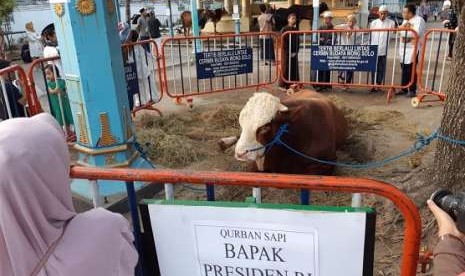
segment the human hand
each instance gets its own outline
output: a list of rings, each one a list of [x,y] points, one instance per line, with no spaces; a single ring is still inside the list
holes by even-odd
[[[452,218],[444,211],[439,207],[430,199],[427,202],[429,208],[433,214],[437,222],[438,226],[438,236],[440,237],[449,234],[457,237],[461,239],[465,237],[463,233],[462,233],[457,229],[456,224]]]
[[[297,54],[296,53],[292,53],[291,56],[292,58],[296,57]]]

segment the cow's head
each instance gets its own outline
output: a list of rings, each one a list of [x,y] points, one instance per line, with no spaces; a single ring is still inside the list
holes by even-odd
[[[264,145],[264,141],[259,141],[257,137],[264,136],[260,134],[271,133],[271,122],[279,112],[285,112],[289,109],[281,103],[280,99],[266,92],[262,92],[260,93],[255,93],[248,101],[240,112],[239,121],[241,128],[241,134],[235,149],[235,158],[240,161],[256,161],[264,156],[265,149],[254,150]]]

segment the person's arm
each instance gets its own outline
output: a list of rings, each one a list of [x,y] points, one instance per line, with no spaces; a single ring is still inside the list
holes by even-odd
[[[140,16],[137,21],[136,31],[139,33],[140,33],[140,31],[142,24],[142,16]]]
[[[434,249],[434,276],[455,276],[460,273],[465,271],[465,245],[463,241],[459,238],[450,234],[441,237],[440,240]]]
[[[270,23],[271,22],[273,21],[273,16],[270,14],[266,14],[267,18],[266,16],[266,22]]]
[[[53,94],[57,94],[61,93],[61,90],[56,80],[55,83],[55,88],[52,89],[51,86],[51,82],[49,82],[47,83],[49,90],[48,88],[49,92],[49,93]]]
[[[434,266],[433,268],[435,276],[455,276],[465,271],[465,251],[464,234],[458,230],[454,221],[449,215],[435,204],[432,200],[428,200],[427,203],[437,222],[438,226],[438,231],[439,241],[434,250]]]

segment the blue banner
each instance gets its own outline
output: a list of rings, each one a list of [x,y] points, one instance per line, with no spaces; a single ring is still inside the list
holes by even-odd
[[[240,49],[224,50],[216,51],[212,51],[196,53],[196,57],[197,79],[206,79],[251,73],[253,72],[253,52],[252,48],[242,48]]]
[[[131,63],[126,63],[124,66],[127,89],[128,95],[133,95],[139,93],[139,86],[137,72],[137,66],[135,62]]]
[[[374,72],[376,69],[378,46],[376,45],[330,45],[328,46],[319,45],[311,47],[311,70],[332,71],[369,71]]]

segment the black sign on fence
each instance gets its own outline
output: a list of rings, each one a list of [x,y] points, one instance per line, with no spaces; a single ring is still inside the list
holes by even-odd
[[[330,45],[328,46],[319,45],[311,47],[311,70],[333,71],[375,71],[376,69],[378,45]]]
[[[253,51],[251,47],[245,48],[229,50],[212,51],[196,53],[196,57],[197,79],[206,79],[251,73],[253,72]]]
[[[124,66],[126,79],[127,89],[129,95],[133,95],[139,93],[139,89],[137,71],[137,66],[135,62],[131,63],[126,63]]]
[[[125,63],[124,65],[126,84],[130,108],[131,110],[133,107],[133,98],[135,94],[139,93],[139,87],[137,71],[137,64],[134,62],[130,63]]]

